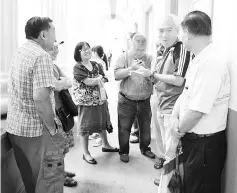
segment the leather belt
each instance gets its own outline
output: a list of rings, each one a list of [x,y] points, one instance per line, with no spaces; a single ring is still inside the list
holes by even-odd
[[[221,132],[216,132],[218,133],[206,134],[202,134],[190,133],[186,133],[185,136],[192,139],[209,138],[208,137],[214,136],[220,133]]]
[[[128,100],[135,101],[135,102],[145,102],[147,99],[144,99],[144,100],[133,100],[126,97],[126,95],[121,92],[119,92],[120,95],[129,100]],[[148,99],[149,99],[149,98]]]

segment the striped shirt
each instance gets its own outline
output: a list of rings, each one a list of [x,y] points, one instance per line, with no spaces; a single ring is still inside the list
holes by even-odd
[[[189,64],[192,58],[192,56],[184,47],[182,43],[183,42],[178,41],[174,43],[174,45],[165,50],[163,54],[163,57],[160,61],[159,59],[157,65],[156,63],[155,71],[161,74],[173,75],[178,76],[185,78],[185,75],[187,71]],[[165,83],[166,82],[158,81],[155,85],[155,90],[157,91],[158,101],[158,108],[159,112],[163,113],[168,114],[172,113],[173,108],[176,101],[180,94],[182,93],[184,86],[177,86]]]
[[[19,48],[13,58],[10,73],[10,77],[8,89],[9,101],[8,107],[7,122],[7,126],[6,131],[12,134],[19,136],[30,137],[34,137],[41,136],[44,128],[46,128],[36,109],[33,97],[34,90],[36,89],[48,87],[51,88],[50,96],[53,109],[55,109],[53,76],[54,78],[53,70],[53,66],[52,61],[48,53],[35,41],[30,40]]]

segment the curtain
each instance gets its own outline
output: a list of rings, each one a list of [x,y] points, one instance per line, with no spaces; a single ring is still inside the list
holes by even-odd
[[[18,45],[17,40],[17,0],[1,0],[0,5],[0,13],[1,11],[0,18],[0,28],[1,30],[0,35],[1,43],[0,41],[1,47],[0,51],[1,67],[1,73],[7,73],[9,72],[11,60],[14,53]]]

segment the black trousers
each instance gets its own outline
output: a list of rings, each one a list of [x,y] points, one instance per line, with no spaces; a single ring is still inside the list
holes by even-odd
[[[199,138],[194,135],[190,134],[186,134],[182,139],[183,156],[184,168],[184,187],[185,193],[221,193],[221,177],[225,162],[227,149],[226,138],[225,131],[221,131],[209,137]]]

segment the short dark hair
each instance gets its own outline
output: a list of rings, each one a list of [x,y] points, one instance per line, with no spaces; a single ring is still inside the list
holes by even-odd
[[[189,13],[185,16],[185,17],[181,24],[181,25],[183,29],[187,29],[189,32],[190,33],[194,35],[205,36],[210,36],[212,33],[211,19],[210,18],[207,14],[201,11],[193,11]]]
[[[53,20],[47,17],[39,17],[35,16],[37,17],[33,17],[28,20],[25,26],[25,34],[27,39],[33,39],[38,38],[39,35],[41,31],[46,30],[47,30],[51,27],[50,24],[50,23],[54,21]]]
[[[74,52],[74,58],[76,62],[81,62],[82,61],[81,56],[81,52],[82,48],[86,45],[90,48],[90,47],[89,43],[88,43],[84,41],[80,42],[76,45]]]

